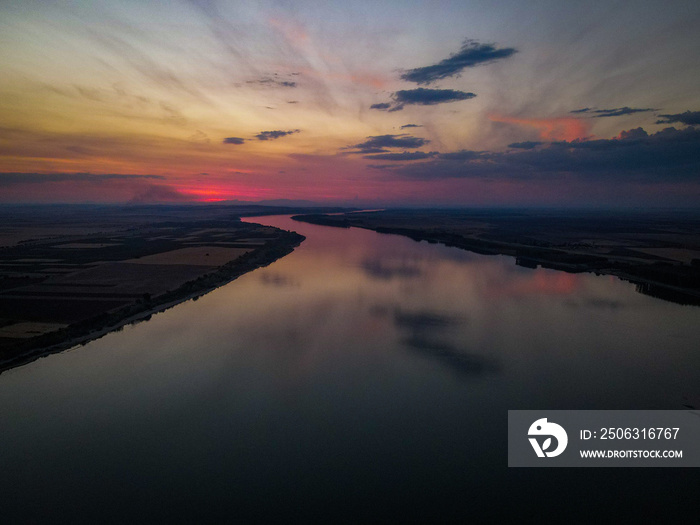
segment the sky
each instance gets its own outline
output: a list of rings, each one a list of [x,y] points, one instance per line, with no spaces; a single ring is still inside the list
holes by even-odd
[[[252,201],[284,199],[362,206],[698,207],[700,200],[700,1],[652,1],[355,1],[64,1],[0,1],[0,202],[125,202],[130,203]]]

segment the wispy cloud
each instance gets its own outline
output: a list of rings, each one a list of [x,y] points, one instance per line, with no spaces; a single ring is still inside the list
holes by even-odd
[[[244,143],[246,139],[238,137],[228,137],[223,139],[223,143],[226,144],[240,145]]]
[[[584,113],[594,118],[623,116],[636,113],[656,111],[658,110],[654,108],[632,108],[625,106],[625,107],[606,109],[593,109],[588,107],[575,110],[573,110],[569,113],[582,114]]]
[[[269,87],[296,88],[298,85],[296,81],[289,80],[285,80],[279,76],[276,72],[272,77],[268,76],[260,78],[255,80],[250,80],[245,83],[250,84],[255,84],[260,86]]]
[[[436,64],[412,69],[401,75],[401,79],[424,85],[449,77],[459,76],[464,69],[486,64],[509,57],[518,51],[514,48],[499,48],[493,43],[482,43],[468,39],[463,42],[461,49],[456,53]]]
[[[494,122],[506,123],[528,128],[532,128],[538,131],[541,139],[545,141],[568,140],[582,139],[589,136],[591,127],[590,120],[573,117],[533,118],[514,117],[501,115],[490,115],[489,119]]]

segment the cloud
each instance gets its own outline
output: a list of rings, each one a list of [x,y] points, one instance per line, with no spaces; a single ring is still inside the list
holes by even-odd
[[[447,89],[435,89],[418,88],[409,90],[400,90],[391,95],[395,103],[380,103],[371,105],[370,109],[393,112],[403,110],[405,105],[433,105],[471,99],[477,96],[473,93]],[[423,127],[414,124],[410,124],[402,127]]]
[[[256,135],[257,139],[262,141],[276,139],[289,135],[301,132],[300,128],[295,130],[291,130],[285,131],[279,130],[267,131],[263,131]]]
[[[28,184],[40,184],[54,182],[90,182],[111,181],[122,180],[120,181],[137,180],[164,180],[165,176],[155,175],[121,174],[102,174],[80,173],[29,173],[9,172],[7,173],[0,173],[0,186],[6,186]]]
[[[404,104],[427,105],[431,105],[471,99],[477,96],[473,93],[447,89],[434,89],[419,88],[410,90],[402,90],[395,92],[393,97],[397,105],[403,106]]]
[[[518,51],[514,48],[497,48],[494,43],[483,44],[476,41],[467,39],[463,43],[460,51],[433,65],[411,69],[401,75],[401,79],[422,85],[426,85],[441,79],[457,76],[465,69],[489,63],[512,56]]]
[[[657,111],[653,108],[637,108],[623,107],[621,108],[603,109],[599,110],[595,110],[592,112],[596,114],[593,116],[597,118],[604,117],[611,117],[627,115],[642,112]]]
[[[579,114],[586,113],[593,118],[610,117],[620,116],[643,112],[657,111],[657,109],[651,108],[632,108],[625,106],[625,107],[606,109],[598,109],[598,110],[588,107],[570,111],[570,113]]]
[[[624,130],[619,134],[618,139],[622,140],[626,140],[645,139],[649,135],[643,128],[639,127],[637,128],[625,131]]]
[[[246,82],[248,84],[255,84],[263,86],[272,87],[295,88],[297,87],[297,82],[293,81],[285,80],[281,80],[277,78],[267,77],[263,77],[255,80],[251,80]],[[279,76],[276,73],[275,76]]]
[[[538,146],[543,144],[543,142],[537,141],[523,141],[525,142],[520,142],[512,143],[508,145],[509,148],[522,149],[532,149]]]
[[[401,153],[385,153],[365,156],[365,158],[373,160],[403,161],[421,160],[433,157],[438,154],[435,152],[431,152],[427,153],[422,151],[410,152],[405,151]]]
[[[687,112],[676,114],[662,114],[658,116],[664,119],[657,121],[657,124],[668,123],[679,123],[687,125],[700,125],[700,111],[685,111]]]
[[[385,153],[389,152],[384,148],[406,148],[413,149],[421,147],[431,142],[426,139],[405,134],[396,135],[390,134],[377,136],[369,136],[366,141],[355,145],[349,146],[343,149],[358,149],[354,153],[370,154],[377,153]]]
[[[400,129],[413,128],[424,127],[421,125],[411,124],[401,125]]]
[[[470,150],[460,150],[460,151],[444,153],[440,154],[439,157],[444,160],[453,161],[462,161],[473,160],[477,159],[483,155],[483,152],[479,152]]]
[[[641,128],[624,131],[617,137],[608,139],[561,141],[535,148],[503,152],[476,152],[467,150],[443,153],[424,163],[403,165],[390,171],[393,175],[411,179],[428,180],[446,178],[480,178],[490,180],[539,180],[556,181],[565,180],[569,183],[578,180],[582,182],[613,184],[622,182],[655,183],[700,182],[700,129],[690,127],[685,129],[667,128],[651,135]]]
[[[551,141],[562,140],[569,141],[577,139],[582,139],[589,136],[591,125],[590,120],[574,117],[534,118],[521,118],[498,115],[489,115],[490,121],[517,125],[522,127],[533,128],[539,132],[540,139],[544,141]]]
[[[211,141],[207,134],[200,130],[196,130],[194,134],[190,135],[188,138],[189,141],[201,144],[209,144]]]
[[[229,144],[240,145],[244,143],[245,139],[237,137],[226,137],[228,138],[224,138],[223,143],[225,144]]]

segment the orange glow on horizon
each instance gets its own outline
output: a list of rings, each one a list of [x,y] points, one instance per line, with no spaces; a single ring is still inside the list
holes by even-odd
[[[539,133],[541,140],[550,141],[566,141],[570,142],[577,139],[584,139],[590,137],[590,131],[591,125],[589,121],[573,117],[537,118],[520,118],[491,114],[488,118],[494,122],[502,122],[536,129]]]

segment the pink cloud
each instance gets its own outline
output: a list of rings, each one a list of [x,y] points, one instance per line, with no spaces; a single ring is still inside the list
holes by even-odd
[[[517,125],[522,127],[533,128],[539,132],[539,139],[546,141],[572,141],[578,139],[583,139],[590,136],[590,129],[591,125],[589,121],[573,117],[535,118],[519,118],[493,114],[488,117],[492,122],[500,122]]]

